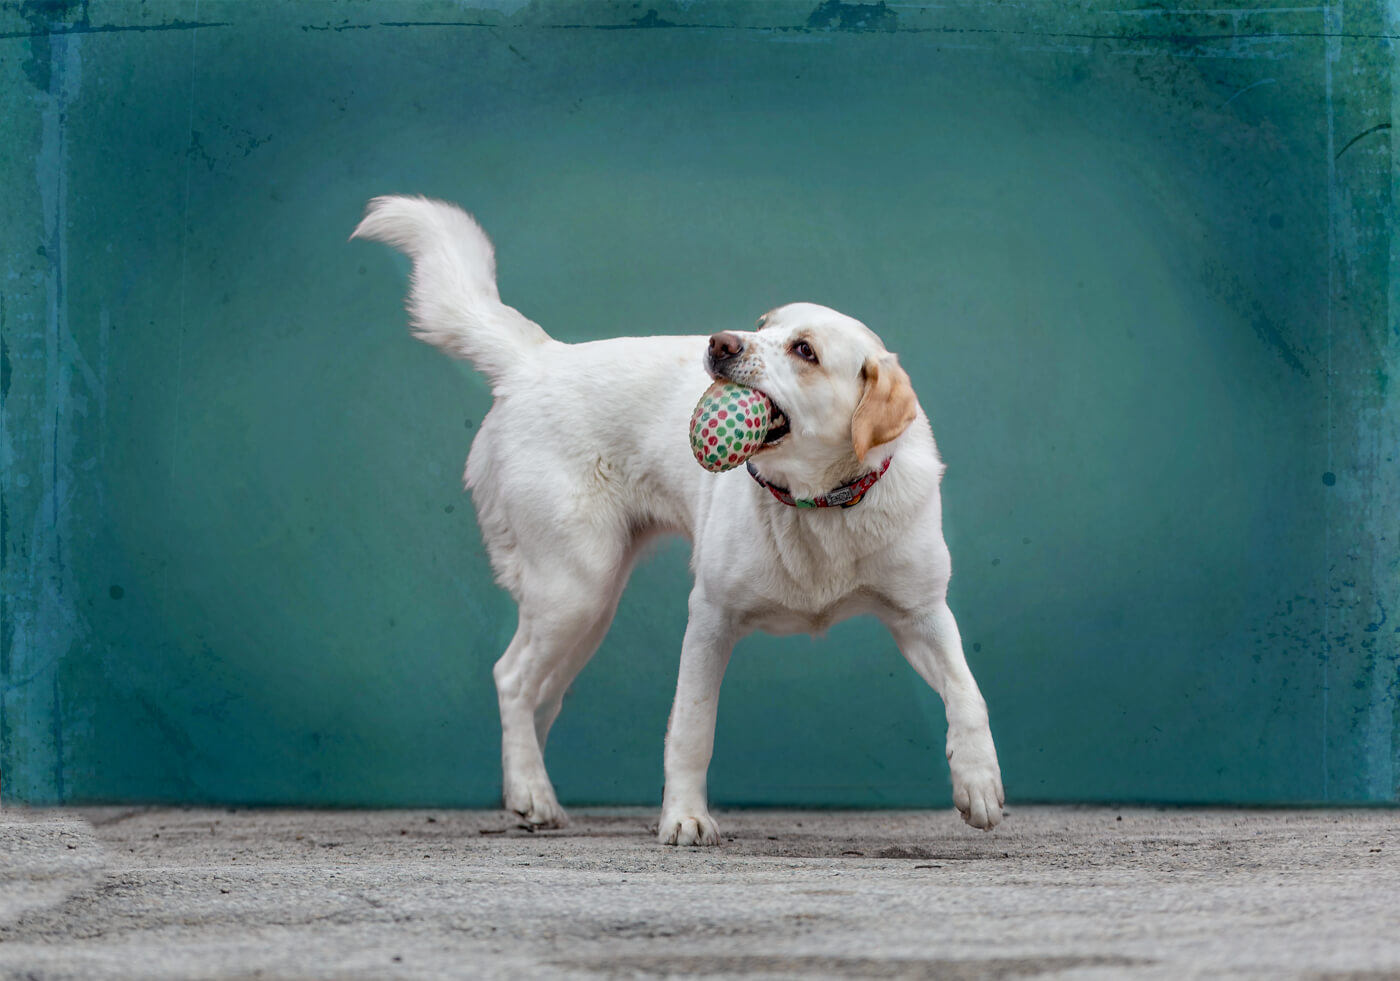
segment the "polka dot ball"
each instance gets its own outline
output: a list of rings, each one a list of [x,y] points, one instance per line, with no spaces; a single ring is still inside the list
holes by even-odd
[[[720,380],[711,385],[698,402],[691,419],[690,442],[696,460],[707,470],[719,473],[739,466],[761,448],[768,432],[773,411],[772,403],[762,392],[725,380]]]

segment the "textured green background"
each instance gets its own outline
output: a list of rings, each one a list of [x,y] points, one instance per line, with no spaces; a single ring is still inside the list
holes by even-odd
[[[957,572],[951,598],[990,707],[1011,800],[1395,801],[1400,774],[1397,585],[1397,260],[1392,259],[1396,18],[1377,2],[1212,11],[1115,4],[566,3],[154,2],[0,4],[0,395],[4,399],[0,779],[10,802],[157,800],[344,804],[493,804],[499,791],[497,718],[489,668],[513,631],[513,605],[492,583],[459,471],[489,396],[482,379],[408,338],[401,307],[407,265],[383,246],[345,242],[368,196],[415,191],[463,202],[497,239],[503,296],[564,340],[743,327],[775,303],[810,298],[862,317],[905,359],[949,463],[944,508]],[[739,648],[724,691],[711,787],[719,803],[940,804],[949,800],[939,706],[874,623],[848,622],[823,639],[752,637]],[[685,547],[675,543],[642,568],[598,657],[567,702],[548,755],[564,802],[658,802],[661,750],[686,606]]]

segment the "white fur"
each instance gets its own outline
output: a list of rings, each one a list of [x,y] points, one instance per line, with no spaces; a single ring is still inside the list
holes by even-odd
[[[563,345],[498,298],[492,245],[474,220],[453,205],[420,198],[375,198],[354,236],[392,243],[415,260],[409,308],[416,335],[456,357],[468,358],[491,379],[495,400],[473,443],[465,474],[497,578],[519,604],[518,632],[494,668],[502,723],[504,803],[532,825],[557,826],[565,822],[543,761],[543,747],[565,692],[603,638],[639,551],[651,537],[670,532],[690,538],[694,581],[665,751],[665,790],[658,839],[671,844],[718,844],[718,829],[708,810],[706,785],[720,684],[734,643],[748,632],[819,632],[848,617],[871,613],[884,620],[910,664],[944,698],[948,720],[947,750],[956,806],[969,824],[988,829],[1000,822],[1004,795],[984,701],[966,664],[955,620],[945,601],[951,565],[941,529],[940,479],[943,469],[923,410],[900,436],[856,459],[850,420],[862,393],[862,365],[886,354],[878,337],[858,321],[816,304],[791,304],[767,313],[758,331],[738,333],[745,351],[724,373],[766,392],[790,418],[792,434],[753,458],[763,477],[805,498],[824,493],[892,458],[890,469],[854,509],[797,509],[778,502],[741,468],[716,476],[697,466],[688,445],[688,420],[707,384],[706,337],[655,336]],[[792,353],[796,339],[808,339],[818,353],[819,368]]]

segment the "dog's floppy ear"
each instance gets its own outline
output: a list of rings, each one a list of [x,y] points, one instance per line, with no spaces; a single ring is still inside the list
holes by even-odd
[[[863,367],[864,391],[852,417],[852,440],[856,456],[862,460],[872,447],[890,442],[903,433],[917,416],[917,400],[906,372],[899,365],[894,354],[886,354],[868,357]]]

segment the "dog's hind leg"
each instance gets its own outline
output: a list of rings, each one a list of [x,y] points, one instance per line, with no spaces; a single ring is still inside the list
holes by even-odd
[[[610,600],[592,625],[577,641],[570,653],[560,661],[545,680],[540,701],[534,716],[537,741],[542,751],[546,745],[549,733],[562,707],[562,702],[574,680],[596,652],[612,623],[620,596],[630,572],[630,567],[619,576]]]
[[[535,827],[558,827],[567,823],[547,773],[543,757],[543,743],[567,687],[592,654],[609,625],[628,569],[622,556],[600,568],[578,569],[566,573],[557,567],[540,577],[529,577],[536,583],[548,581],[549,589],[521,598],[519,624],[514,638],[494,669],[502,726],[503,797],[506,808],[520,814],[525,823]]]

